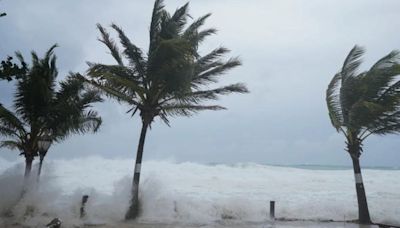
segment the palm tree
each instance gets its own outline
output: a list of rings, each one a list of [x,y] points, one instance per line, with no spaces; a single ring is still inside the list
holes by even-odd
[[[333,127],[339,132],[343,133],[346,139],[347,151],[352,159],[355,178],[357,196],[359,213],[359,222],[363,224],[367,224],[371,223],[364,186],[363,183],[359,159],[363,151],[362,146],[363,141],[370,135],[383,135],[400,132],[400,81],[396,80],[396,76],[400,74],[399,55],[399,51],[393,51],[375,63],[369,70],[359,73],[357,72],[361,62],[361,58],[364,52],[363,48],[356,46],[350,52],[347,57],[340,72],[334,76],[329,85],[326,94],[326,98],[329,114]]]
[[[210,14],[201,17],[187,26],[188,14],[188,4],[178,8],[172,16],[165,10],[162,0],[156,0],[154,6],[150,28],[150,42],[147,55],[139,48],[130,41],[121,28],[114,24],[110,26],[118,33],[123,49],[122,54],[104,27],[98,24],[98,28],[101,34],[100,41],[108,47],[117,64],[110,65],[90,63],[87,77],[82,76],[82,79],[103,90],[108,96],[131,106],[130,112],[132,116],[139,112],[142,123],[135,164],[130,206],[124,218],[133,220],[139,213],[139,201],[138,197],[141,166],[146,133],[154,119],[158,117],[169,126],[169,117],[178,116],[189,116],[203,110],[220,110],[225,108],[218,105],[202,104],[203,101],[217,100],[218,95],[226,95],[232,93],[244,93],[248,92],[245,86],[239,83],[213,89],[203,88],[210,84],[216,83],[221,75],[227,71],[242,64],[236,57],[224,61],[222,57],[230,51],[222,46],[203,56],[199,54],[198,47],[207,36],[217,33],[215,29],[199,30]]]
[[[38,155],[38,141],[45,136],[50,137],[51,141],[59,142],[68,136],[73,133],[84,133],[90,131],[96,131],[101,123],[101,119],[94,110],[89,110],[91,103],[102,101],[99,95],[96,91],[90,90],[84,90],[83,84],[76,76],[72,74],[65,80],[59,83],[60,89],[56,91],[56,79],[57,75],[56,60],[56,56],[52,53],[56,45],[54,45],[47,52],[44,58],[40,59],[35,52],[32,52],[32,67],[28,67],[27,73],[18,79],[15,98],[14,102],[15,112],[11,111],[0,104],[0,135],[5,139],[0,143],[0,147],[5,147],[19,150],[25,158],[25,180],[29,179],[34,158]],[[41,154],[41,164],[45,155]]]
[[[50,141],[50,143],[55,142],[59,143],[64,140],[69,136],[73,134],[84,134],[90,132],[97,132],[102,122],[102,118],[98,116],[97,112],[89,109],[95,102],[103,102],[97,90],[90,90],[85,88],[83,83],[75,74],[71,74],[67,79],[59,83],[60,89],[53,94],[53,99],[51,103],[51,112],[52,118],[48,118],[44,124],[42,139],[43,138]],[[40,175],[44,158],[48,151],[39,151],[39,159],[38,180]]]

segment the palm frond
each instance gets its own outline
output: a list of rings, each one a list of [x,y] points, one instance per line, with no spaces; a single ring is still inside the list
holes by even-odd
[[[26,65],[26,63],[23,56],[21,52],[17,51],[16,50],[15,55],[20,62],[20,63],[24,65],[24,62]]]
[[[224,55],[230,52],[230,50],[224,47],[220,47],[213,50],[209,53],[202,57],[197,60],[196,63],[198,69],[197,72],[201,72],[206,70],[210,68],[204,67],[214,62],[220,62],[220,58]]]
[[[140,102],[134,100],[135,98],[123,93],[117,89],[104,85],[104,82],[86,79],[86,78],[80,75],[79,78],[84,82],[95,87],[96,88],[100,89],[100,91],[104,92],[105,95],[111,98],[113,98],[120,102],[125,102],[131,105],[140,106]]]
[[[191,42],[197,45],[198,45],[205,40],[205,38],[211,35],[213,35],[217,33],[217,29],[211,28],[207,29],[206,29],[199,32],[198,33],[197,35],[192,37],[191,40]]]
[[[203,101],[212,100],[217,100],[220,95],[227,95],[233,93],[247,93],[249,92],[245,85],[241,83],[235,83],[237,84],[233,84],[215,89],[209,90],[196,91],[183,94],[178,94],[180,95],[165,100],[164,103],[166,103],[170,100],[180,100],[178,101],[194,104],[198,104]]]
[[[399,52],[398,50],[394,50],[390,52],[390,53],[379,60],[371,67],[369,71],[379,70],[380,69],[389,68],[392,66],[397,64],[399,59]]]
[[[135,72],[132,71],[128,68],[121,66],[108,65],[98,64],[89,64],[90,67],[88,71],[88,75],[95,78],[99,81],[103,81],[106,86],[112,87],[124,93],[127,93],[135,97],[138,96],[143,98],[142,93],[143,95],[144,89],[142,86],[143,84],[138,77],[135,76]]]
[[[21,134],[26,134],[26,132],[24,127],[24,123],[13,113],[0,104],[0,126],[2,129],[2,133],[4,134],[11,133],[8,135],[14,135],[18,132]],[[12,131],[13,133],[10,132]]]
[[[199,72],[195,76],[192,81],[193,85],[204,85],[210,83],[217,82],[218,76],[219,76],[236,67],[241,65],[241,61],[237,58],[232,58],[225,62],[226,63],[215,62],[207,65],[203,64],[203,68],[197,70],[204,70]]]
[[[102,123],[102,119],[98,114],[96,111],[91,110],[83,114],[81,120],[81,126],[82,124],[84,131],[82,132],[90,131],[97,132]]]
[[[390,114],[383,114],[378,118],[374,121],[368,125],[368,128],[369,134],[385,135],[388,134],[398,134],[400,131],[400,111],[396,111]]]
[[[156,0],[154,5],[151,22],[150,29],[150,38],[149,53],[152,53],[155,48],[157,43],[159,39],[159,35],[161,28],[161,22],[162,12],[164,8],[163,0]]]
[[[197,113],[201,111],[209,110],[214,111],[222,110],[227,109],[223,107],[218,105],[197,105],[180,103],[178,102],[179,103],[165,105],[161,106],[161,112],[165,114],[167,116],[190,116]]]
[[[118,32],[121,43],[124,47],[125,49],[123,52],[128,59],[129,59],[130,63],[138,72],[141,77],[145,76],[146,68],[145,59],[141,50],[141,49],[134,45],[125,34],[122,30],[121,28],[114,24],[112,24],[112,28]]]
[[[332,79],[328,86],[328,88],[326,92],[326,99],[328,110],[329,116],[331,120],[332,125],[336,128],[337,132],[344,125],[343,120],[339,93],[338,88],[340,87],[341,79],[341,74],[337,73]]]
[[[399,52],[393,51],[387,55],[377,62],[366,74],[364,78],[366,84],[367,84],[366,88],[368,88],[364,94],[364,99],[371,100],[377,100],[391,85],[395,79],[400,73],[400,65],[398,65],[399,56]]]
[[[18,137],[18,136],[17,132],[13,129],[8,127],[2,126],[0,126],[0,136],[9,137]]]
[[[111,53],[111,54],[120,66],[122,66],[124,65],[119,51],[118,48],[113,39],[110,38],[110,34],[107,32],[105,28],[100,25],[102,24],[97,24],[97,27],[101,34],[102,38],[98,40],[104,44],[108,47]]]
[[[168,26],[165,28],[164,29],[173,37],[179,35],[183,30],[187,22],[188,13],[188,9],[189,3],[186,3],[186,4],[176,10],[169,20],[168,22]]]
[[[64,128],[65,132],[62,132],[61,136],[65,137],[69,135],[70,134],[82,134],[90,132],[94,132],[93,133],[97,132],[102,123],[102,119],[101,118],[96,111],[90,110],[86,112],[81,112],[81,114],[77,116],[72,116],[68,123],[68,127]],[[61,127],[60,130],[62,130]]]
[[[93,103],[103,102],[103,100],[99,93],[99,90],[89,89],[88,89],[83,93],[82,94],[80,100],[78,103],[81,107],[86,108],[91,107]]]
[[[55,57],[54,53],[54,49],[58,47],[58,44],[53,44],[55,45],[52,45],[46,53],[44,59],[43,57],[43,62],[46,63],[50,61],[51,59],[51,58]]]
[[[341,75],[341,85],[339,99],[340,97],[340,102],[344,125],[349,125],[349,119],[350,111],[352,107],[360,98],[364,92],[363,89],[363,82],[362,78],[365,76],[366,72],[357,75],[357,71],[362,62],[361,58],[364,53],[364,49],[356,45],[352,49],[349,53],[345,60],[340,73]]]
[[[209,18],[211,15],[211,13],[209,13],[201,17],[196,20],[189,26],[188,27],[185,31],[183,36],[186,37],[190,37],[197,33],[200,27],[203,26],[207,18]]]
[[[0,141],[0,148],[7,148],[11,150],[15,150],[16,149],[22,151],[23,151],[23,146],[20,142],[11,140],[3,140],[5,141]]]
[[[400,92],[400,81],[397,81],[388,87],[380,94],[376,100],[376,101],[380,103],[389,105],[388,103],[391,101],[398,101],[397,98],[399,96]]]
[[[341,73],[342,77],[342,81],[348,80],[347,79],[347,78],[356,76],[357,72],[357,70],[361,64],[362,62],[361,58],[364,53],[365,52],[363,48],[356,45],[353,48],[348,55],[345,60],[343,65]]]

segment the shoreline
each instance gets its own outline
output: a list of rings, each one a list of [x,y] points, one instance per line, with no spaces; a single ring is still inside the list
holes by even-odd
[[[127,228],[131,227],[140,228],[240,228],[244,227],[249,228],[298,228],[302,227],[321,228],[336,228],[340,227],[355,228],[376,228],[381,227],[376,224],[370,225],[362,225],[355,222],[347,221],[333,221],[323,220],[319,221],[305,220],[289,220],[291,219],[271,221],[269,220],[255,222],[249,221],[225,220],[220,220],[207,223],[196,223],[180,221],[171,221],[167,222],[161,221],[142,221],[138,221],[126,222],[122,221],[111,223],[89,223],[74,224],[70,221],[64,222],[61,227],[66,228],[91,228],[89,227],[98,228]],[[47,224],[21,224],[10,221],[3,221],[0,225],[6,228],[16,228],[45,227]]]

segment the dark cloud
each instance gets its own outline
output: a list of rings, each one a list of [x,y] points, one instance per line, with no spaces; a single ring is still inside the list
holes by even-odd
[[[245,81],[252,92],[247,95],[235,95],[221,99],[220,103],[230,109],[220,112],[206,112],[191,118],[177,118],[172,121],[172,129],[156,122],[149,134],[146,146],[145,159],[174,159],[179,161],[220,162],[250,162],[293,164],[351,164],[344,150],[344,140],[330,125],[324,99],[325,89],[331,78],[339,68],[348,52],[355,43],[367,47],[364,67],[368,66],[391,50],[400,48],[400,34],[397,30],[400,26],[399,1],[327,1],[309,0],[295,1],[281,0],[267,1],[207,0],[191,2],[191,16],[197,17],[209,12],[214,13],[206,25],[219,28],[219,34],[203,44],[204,51],[223,45],[232,49],[232,56],[239,56],[245,64],[228,75],[223,83]],[[0,5],[9,15],[0,20],[0,53],[1,57],[20,49],[27,56],[32,49],[42,54],[53,42],[61,45],[57,50],[61,79],[69,71],[85,71],[87,61],[108,63],[112,61],[105,48],[96,40],[98,34],[95,28],[96,23],[108,25],[114,22],[121,26],[138,46],[147,47],[148,29],[153,1],[61,1],[41,0],[37,1],[3,0]],[[140,122],[135,118],[130,118],[125,112],[128,108],[112,102],[107,102],[96,107],[104,117],[104,126],[98,134],[72,137],[65,142],[52,148],[50,157],[76,157],[96,154],[109,157],[134,157]],[[400,156],[397,152],[400,142],[396,136],[384,137],[372,137],[366,142],[363,163],[367,165],[400,165]],[[1,101],[5,103],[11,99],[11,84],[0,83]],[[166,0],[167,8],[172,11],[186,1]],[[16,153],[4,152],[2,156],[14,158]]]

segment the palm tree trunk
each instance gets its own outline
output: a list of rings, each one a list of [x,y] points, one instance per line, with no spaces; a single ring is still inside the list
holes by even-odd
[[[44,158],[45,157],[41,155],[40,158],[39,166],[37,176],[37,182],[39,183],[41,172]]]
[[[139,212],[139,197],[138,199],[139,188],[140,174],[141,168],[142,158],[144,147],[146,134],[149,124],[149,122],[144,120],[142,124],[142,127],[138,146],[137,150],[137,154],[134,172],[134,176],[133,179],[130,205],[125,217],[126,220],[135,219],[137,216]]]
[[[369,213],[366,195],[365,190],[363,183],[360,165],[359,160],[359,158],[355,157],[352,156],[353,165],[355,180],[357,196],[358,203],[359,217],[359,223],[362,224],[371,224],[370,214]]]
[[[26,182],[29,179],[32,168],[33,158],[34,157],[28,156],[26,157],[25,158],[25,172],[24,177]]]
[[[32,168],[32,164],[34,159],[32,156],[25,156],[25,168],[24,179],[23,188],[21,194],[21,198],[23,197],[28,190],[28,186],[30,181],[30,176]]]

